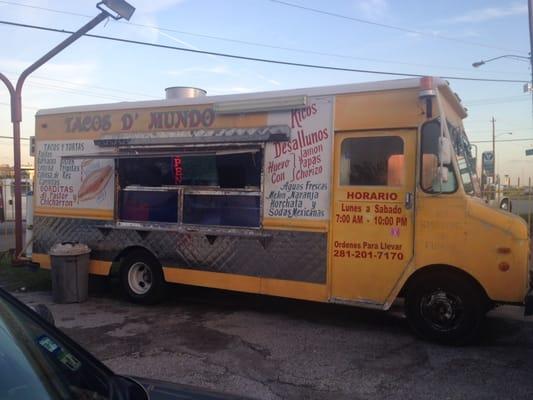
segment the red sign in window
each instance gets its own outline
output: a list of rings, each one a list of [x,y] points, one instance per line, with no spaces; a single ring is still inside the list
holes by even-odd
[[[181,157],[174,157],[173,162],[174,174],[174,178],[175,184],[181,184],[183,176],[182,160]]]
[[[0,222],[4,222],[4,217],[5,219],[3,204],[4,206],[3,195],[3,187],[4,186],[0,185]]]

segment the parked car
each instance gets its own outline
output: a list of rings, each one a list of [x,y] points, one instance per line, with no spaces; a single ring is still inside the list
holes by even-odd
[[[236,396],[217,393],[193,387],[150,379],[122,376],[114,373],[78,344],[52,325],[53,320],[46,307],[40,306],[31,309],[0,288],[0,398],[4,400],[35,399],[46,400],[50,399],[124,400],[157,400],[198,399],[208,400],[221,399],[236,399]]]

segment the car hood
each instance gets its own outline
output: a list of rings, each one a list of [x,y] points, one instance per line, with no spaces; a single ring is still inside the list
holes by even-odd
[[[150,400],[217,400],[251,400],[251,398],[247,398],[235,395],[206,390],[201,388],[186,385],[146,378],[134,377],[129,377],[142,385],[148,393]]]

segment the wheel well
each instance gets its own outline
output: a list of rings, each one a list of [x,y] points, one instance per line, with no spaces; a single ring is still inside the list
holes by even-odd
[[[111,273],[113,275],[117,275],[120,270],[120,265],[123,259],[129,254],[137,251],[142,252],[151,257],[155,260],[158,260],[156,256],[152,252],[146,248],[138,245],[133,245],[135,246],[130,246],[125,248],[121,250],[113,260],[112,264]]]
[[[492,301],[491,301],[482,285],[471,275],[465,271],[449,265],[429,265],[415,271],[407,280],[399,293],[399,297],[404,297],[411,286],[418,284],[416,283],[432,274],[452,274],[460,277],[472,283],[478,289],[480,294],[484,297],[488,309],[492,308]]]

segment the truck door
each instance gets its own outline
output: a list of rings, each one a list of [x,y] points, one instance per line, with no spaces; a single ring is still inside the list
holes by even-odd
[[[392,130],[340,133],[335,133],[335,144],[334,201],[332,217],[332,239],[330,246],[332,271],[331,278],[332,301],[360,301],[372,304],[383,304],[413,256],[415,167],[416,151],[416,130],[412,130]]]

